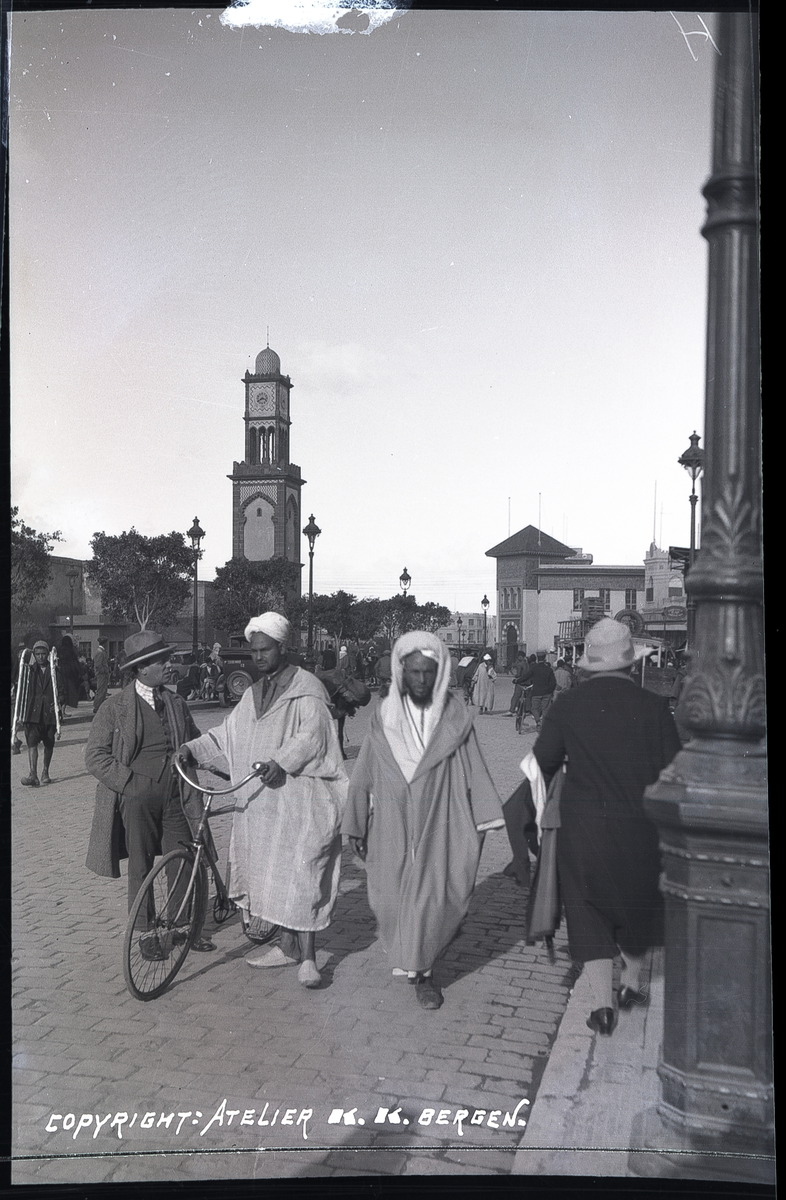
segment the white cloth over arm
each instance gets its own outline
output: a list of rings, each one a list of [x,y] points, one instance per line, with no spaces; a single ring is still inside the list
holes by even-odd
[[[546,786],[542,772],[534,753],[529,752],[522,761],[520,765],[521,770],[529,781],[531,786],[532,796],[536,811],[536,822],[539,835],[541,831],[541,822],[546,802]]]

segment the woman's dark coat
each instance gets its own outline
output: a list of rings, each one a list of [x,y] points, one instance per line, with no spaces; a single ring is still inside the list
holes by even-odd
[[[637,956],[659,941],[662,905],[658,887],[660,865],[657,829],[644,811],[643,793],[680,749],[680,740],[666,699],[644,690],[626,676],[598,675],[559,696],[547,712],[533,751],[548,783],[567,755],[568,763],[560,805],[561,823],[557,840],[559,876],[572,957],[582,961],[614,957],[618,948]]]

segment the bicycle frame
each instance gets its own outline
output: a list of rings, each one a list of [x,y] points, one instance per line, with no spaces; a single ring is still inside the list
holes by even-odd
[[[263,763],[257,762],[252,765],[252,770],[245,778],[222,789],[205,788],[184,772],[178,760],[174,758],[174,766],[182,781],[205,796],[202,815],[191,844],[194,854],[191,876],[175,920],[179,919],[190,897],[203,854],[206,858],[210,868],[222,906],[231,904],[226,886],[217,866],[206,852],[207,848],[204,835],[210,817],[221,815],[234,811],[234,806],[230,805],[219,809],[212,810],[212,803],[214,798],[232,793],[255,779],[259,780],[261,787],[265,786],[257,774]]]

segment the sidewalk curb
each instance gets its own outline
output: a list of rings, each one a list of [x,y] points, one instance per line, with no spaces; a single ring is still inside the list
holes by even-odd
[[[515,1155],[511,1174],[629,1176],[628,1157],[635,1117],[658,1102],[660,1090],[657,1072],[663,1025],[663,951],[655,950],[650,966],[649,1005],[619,1014],[618,1024],[611,1038],[601,1038],[588,1029],[586,1022],[591,1006],[587,976],[580,975],[572,992],[533,1105],[526,1132]]]

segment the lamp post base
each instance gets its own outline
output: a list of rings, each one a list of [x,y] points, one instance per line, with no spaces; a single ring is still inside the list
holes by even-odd
[[[629,1169],[635,1175],[654,1178],[741,1182],[768,1185],[775,1184],[775,1159],[771,1147],[758,1147],[749,1140],[743,1145],[734,1144],[740,1140],[727,1135],[717,1139],[699,1139],[665,1121],[657,1108],[649,1108],[635,1117],[631,1137],[632,1148],[628,1158]]]

